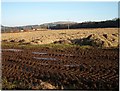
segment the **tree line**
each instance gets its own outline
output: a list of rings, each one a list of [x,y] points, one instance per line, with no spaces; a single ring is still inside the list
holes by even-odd
[[[119,19],[113,19],[115,20],[111,20],[96,22],[87,22],[72,24],[59,24],[55,26],[51,26],[48,28],[53,29],[72,29],[85,28],[118,28],[120,24],[119,23]]]

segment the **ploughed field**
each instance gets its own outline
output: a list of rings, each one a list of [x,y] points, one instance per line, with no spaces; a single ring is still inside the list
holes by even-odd
[[[84,49],[77,47],[68,48],[64,50],[55,49],[53,48],[51,49],[46,47],[42,48],[38,48],[24,49],[17,48],[3,47],[2,50],[2,77],[6,79],[9,82],[17,84],[18,85],[12,88],[13,89],[99,89],[117,89],[119,88],[118,83],[119,79],[118,70],[119,72],[118,65],[118,49],[100,49],[96,48],[88,49]],[[49,86],[43,86],[43,82],[49,83]],[[2,89],[6,89],[8,88],[4,88]]]

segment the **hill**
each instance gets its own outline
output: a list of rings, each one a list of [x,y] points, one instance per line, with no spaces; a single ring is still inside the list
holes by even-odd
[[[73,29],[88,28],[118,28],[119,26],[119,19],[117,18],[115,19],[110,20],[95,22],[84,22],[80,23],[69,21],[61,21],[49,23],[45,23],[40,25],[30,25],[24,26],[10,27],[1,25],[1,30],[2,34],[4,32],[14,32],[29,31],[41,30],[48,29]]]

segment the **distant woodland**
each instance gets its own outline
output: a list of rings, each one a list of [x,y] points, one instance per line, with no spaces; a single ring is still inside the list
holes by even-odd
[[[59,22],[55,23],[57,22],[51,23],[47,23],[39,25],[31,25],[25,26],[11,27],[6,26],[2,25],[1,26],[1,31],[2,33],[7,32],[14,32],[29,31],[35,31],[45,29],[49,29],[53,30],[56,29],[54,30],[61,29],[73,29],[88,28],[118,28],[120,25],[119,21],[120,19],[119,18],[115,18],[115,19],[103,21],[97,22],[84,22],[80,23],[70,22],[65,23],[67,22],[62,23],[64,22],[60,23],[62,22],[57,23]]]
[[[72,29],[85,28],[114,28],[119,27],[119,19],[116,19],[112,20],[105,21],[97,22],[87,22],[72,24],[59,24],[55,26],[51,26],[50,29],[69,29],[67,28]]]

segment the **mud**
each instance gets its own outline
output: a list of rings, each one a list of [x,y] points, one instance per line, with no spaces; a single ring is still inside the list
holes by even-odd
[[[9,48],[3,48],[2,51],[2,77],[6,78],[10,82],[19,81],[23,81],[26,87],[23,89],[28,89],[28,87],[32,86],[36,86],[41,83],[41,80],[49,83],[56,87],[56,89],[79,89],[86,90],[84,89],[101,90],[118,90],[119,86],[119,70],[118,63],[119,65],[119,60],[118,53],[119,55],[118,49],[97,49],[99,48],[89,49],[71,48],[63,50],[59,50],[46,48],[23,49],[12,49],[8,47]],[[23,50],[22,51],[18,51],[19,50]],[[16,50],[18,50],[17,51],[13,51]],[[20,86],[19,89],[21,89]],[[17,89],[19,88],[14,88]]]

